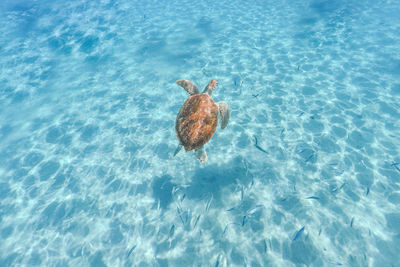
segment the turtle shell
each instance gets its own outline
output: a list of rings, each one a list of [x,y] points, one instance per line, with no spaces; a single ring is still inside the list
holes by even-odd
[[[197,94],[189,97],[185,102],[177,115],[175,127],[178,140],[184,147],[187,152],[200,147],[209,141],[216,129],[218,124],[218,107],[211,97],[206,94]]]

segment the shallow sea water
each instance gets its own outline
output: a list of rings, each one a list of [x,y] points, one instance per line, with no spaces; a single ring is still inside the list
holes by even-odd
[[[96,1],[2,0],[0,7],[0,266],[398,266],[400,241],[400,11],[399,1],[222,1],[100,0]],[[178,143],[174,128],[176,113],[189,95],[174,82],[179,79],[190,79],[202,89],[213,78],[220,83],[213,95],[215,100],[228,102],[232,116],[226,130],[218,129],[206,148],[209,162],[200,164],[192,153],[173,154]]]

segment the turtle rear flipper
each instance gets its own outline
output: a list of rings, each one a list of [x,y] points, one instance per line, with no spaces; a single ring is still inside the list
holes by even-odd
[[[220,117],[221,123],[221,129],[223,129],[227,126],[229,119],[230,116],[229,112],[229,108],[227,104],[224,102],[222,101],[217,103]]]
[[[208,158],[203,146],[199,147],[201,148],[195,149],[195,154],[198,160],[202,162],[206,162]]]
[[[191,95],[199,94],[199,90],[195,84],[188,80],[179,80],[175,83],[182,87]]]
[[[179,144],[175,151],[173,156],[175,157],[180,151],[181,150],[183,146],[180,144]]]

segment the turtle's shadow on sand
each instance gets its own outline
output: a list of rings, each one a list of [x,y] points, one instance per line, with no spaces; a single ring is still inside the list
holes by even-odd
[[[224,192],[232,192],[239,188],[242,185],[247,186],[252,180],[252,176],[245,166],[243,158],[238,156],[228,163],[223,165],[213,164],[198,168],[190,180],[189,185],[184,191],[188,199],[203,201],[208,201],[212,195],[213,201],[213,206],[221,204],[221,197]],[[173,193],[174,187],[179,186],[173,182],[173,178],[169,175],[164,175],[154,179],[151,186],[153,196],[162,209],[165,211],[174,200]]]
[[[197,169],[191,180],[190,186],[187,189],[186,194],[189,199],[196,199],[203,200],[210,197],[212,195],[215,202],[220,204],[221,196],[225,188],[232,191],[239,185],[246,185],[250,183],[252,179],[252,177],[243,163],[243,158],[239,156],[228,163],[223,165],[213,164]]]

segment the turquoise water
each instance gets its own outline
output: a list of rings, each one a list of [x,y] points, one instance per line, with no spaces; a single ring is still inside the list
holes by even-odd
[[[81,0],[51,1],[2,0],[0,7],[0,266],[399,266],[400,222],[400,3],[396,1],[204,1],[175,1]],[[172,156],[178,143],[174,126],[176,113],[189,95],[174,82],[179,79],[189,79],[203,89],[212,78],[220,82],[213,95],[214,100],[228,103],[232,115],[225,130],[218,129],[206,147],[208,162],[200,163],[191,152]]]

